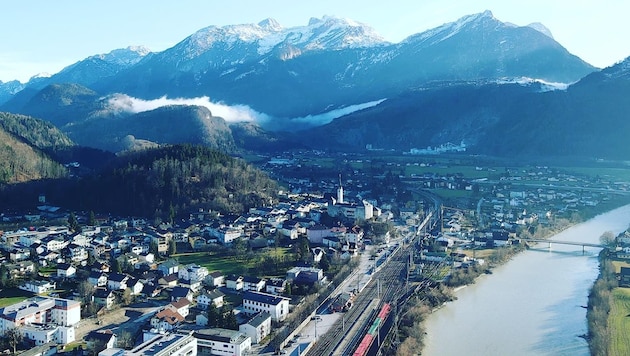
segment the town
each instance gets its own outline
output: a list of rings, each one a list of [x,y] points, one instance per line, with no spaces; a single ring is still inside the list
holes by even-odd
[[[237,215],[199,209],[166,221],[144,217],[115,217],[103,213],[67,211],[42,195],[30,211],[2,212],[2,226],[16,228],[0,232],[3,262],[0,266],[0,328],[6,349],[15,354],[42,355],[83,352],[88,355],[243,355],[285,351],[306,324],[318,317],[323,305],[328,305],[326,313],[342,312],[352,307],[352,300],[359,287],[347,295],[330,294],[358,265],[364,255],[372,267],[385,262],[389,250],[413,236],[423,240],[417,263],[426,265],[438,263],[464,268],[483,264],[488,252],[520,243],[561,220],[573,223],[581,211],[602,211],[627,202],[630,183],[614,176],[592,175],[543,166],[501,167],[478,164],[458,165],[461,159],[441,159],[416,155],[401,157],[328,156],[322,152],[306,152],[279,157],[258,157],[255,164],[286,186],[278,200]],[[619,240],[619,258],[630,258],[626,237]],[[418,229],[430,217],[431,228]],[[295,354],[308,350],[314,339]]]

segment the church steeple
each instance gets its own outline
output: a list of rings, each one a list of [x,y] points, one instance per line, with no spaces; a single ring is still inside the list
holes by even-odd
[[[337,202],[340,203],[344,203],[344,194],[342,184],[341,174],[339,174],[339,187],[337,191]]]

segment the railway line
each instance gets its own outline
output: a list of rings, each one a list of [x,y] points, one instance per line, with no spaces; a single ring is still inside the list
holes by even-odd
[[[409,251],[413,246],[409,244],[405,246],[400,246],[393,251],[387,263],[378,271],[374,274],[371,280],[356,298],[353,307],[345,313],[344,317],[337,320],[327,332],[318,339],[313,347],[309,350],[308,355],[345,355],[351,353],[358,344],[365,332],[365,327],[371,324],[373,317],[365,317],[364,313],[371,313],[381,307],[383,303],[395,302],[403,294],[406,277],[406,270]],[[378,300],[378,306],[369,310],[374,299]]]

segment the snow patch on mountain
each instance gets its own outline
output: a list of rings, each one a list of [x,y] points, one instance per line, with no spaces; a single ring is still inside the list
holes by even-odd
[[[497,84],[518,84],[523,86],[538,85],[540,86],[539,92],[558,91],[556,90],[565,91],[572,83],[549,82],[541,79],[537,79],[525,77],[521,77],[517,78],[507,78],[501,79],[496,81]]]

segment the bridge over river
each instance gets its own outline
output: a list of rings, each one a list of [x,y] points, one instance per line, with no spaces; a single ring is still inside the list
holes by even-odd
[[[583,254],[585,251],[585,247],[603,248],[607,248],[609,247],[601,244],[598,244],[585,242],[567,241],[551,239],[521,239],[522,242],[544,243],[548,243],[548,247],[551,248],[551,244],[562,244],[567,245],[582,246]]]

